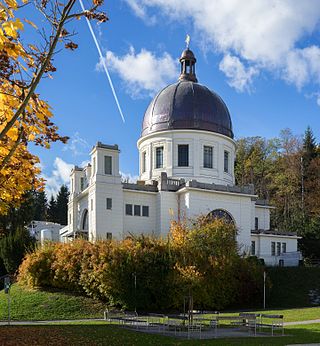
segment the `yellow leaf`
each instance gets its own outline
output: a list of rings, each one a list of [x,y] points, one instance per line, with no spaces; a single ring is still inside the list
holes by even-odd
[[[14,0],[5,0],[5,2],[9,7],[14,8],[16,9],[17,7],[17,2]]]
[[[21,21],[18,18],[14,21],[8,21],[3,23],[2,26],[4,30],[7,35],[13,37],[13,38],[17,38],[18,34],[18,30],[22,30],[23,29],[23,25]]]
[[[38,29],[36,25],[31,21],[25,18],[24,21],[33,27],[33,28]]]

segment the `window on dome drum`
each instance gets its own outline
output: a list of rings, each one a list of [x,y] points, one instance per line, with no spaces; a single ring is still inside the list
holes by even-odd
[[[271,242],[271,255],[274,256],[275,256],[275,242]]]
[[[255,241],[251,241],[251,254],[253,257],[256,253],[255,246],[256,246]]]
[[[203,164],[204,168],[213,168],[213,147],[211,146],[204,146],[203,153],[204,155],[203,160]]]
[[[146,152],[144,152],[142,153],[141,166],[141,172],[144,173],[146,172]]]
[[[106,239],[108,240],[112,240],[112,233],[111,232],[107,232],[106,235]]]
[[[147,217],[149,217],[149,206],[142,206],[142,216]]]
[[[181,167],[185,167],[189,166],[189,145],[178,145],[178,166]]]
[[[159,147],[157,147],[156,150],[156,167],[154,168],[162,168],[163,166],[163,146]]]
[[[104,164],[105,174],[110,175],[112,175],[112,157],[110,156],[104,156]]]
[[[133,208],[132,204],[126,204],[125,207],[125,214],[128,215],[133,215]]]
[[[282,253],[286,253],[286,243],[282,243]]]
[[[107,210],[111,210],[112,208],[112,199],[110,198],[106,198],[106,208]]]
[[[277,242],[277,256],[279,256],[281,252],[281,243],[279,242]]]
[[[259,228],[259,221],[258,217],[255,217],[255,230],[258,230]]]
[[[141,216],[141,206],[139,205],[134,205],[134,216]]]
[[[229,173],[229,153],[228,151],[224,151],[224,171],[225,173]]]

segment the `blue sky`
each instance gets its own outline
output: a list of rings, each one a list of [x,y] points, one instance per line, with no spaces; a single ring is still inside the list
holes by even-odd
[[[302,134],[309,124],[319,140],[320,120],[320,0],[299,1],[293,0],[282,1],[264,0],[184,0],[116,0],[107,2],[103,7],[111,21],[100,25],[92,24],[105,57],[126,121],[122,122],[107,79],[101,67],[96,49],[85,20],[75,21],[71,25],[78,33],[74,40],[80,47],[74,51],[62,51],[56,55],[54,63],[57,69],[52,79],[43,80],[37,91],[53,106],[54,121],[59,127],[60,134],[70,136],[69,144],[53,144],[50,150],[35,148],[31,150],[40,157],[49,192],[56,191],[60,184],[67,182],[71,164],[80,165],[88,159],[90,148],[98,141],[109,144],[118,144],[121,150],[120,163],[121,171],[132,176],[138,175],[138,156],[136,142],[140,135],[141,125],[144,112],[155,93],[166,85],[177,80],[179,72],[178,58],[185,46],[185,37],[187,33],[191,36],[191,47],[197,58],[196,72],[199,82],[218,93],[226,102],[232,117],[235,137],[252,136],[275,137],[283,129],[288,127],[296,134]],[[37,15],[34,10],[29,13],[29,18]],[[41,27],[40,17],[34,19]],[[32,36],[30,40],[39,40]],[[90,3],[84,1],[85,7]]]

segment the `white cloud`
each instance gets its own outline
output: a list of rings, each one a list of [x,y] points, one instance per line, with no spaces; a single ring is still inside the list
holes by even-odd
[[[300,88],[309,83],[319,83],[319,69],[317,70],[319,63],[319,46],[302,45],[302,40],[316,32],[319,28],[320,8],[318,0],[299,1],[295,0],[245,0],[187,0],[183,1],[177,0],[134,0],[137,8],[143,8],[145,17],[148,11],[156,9],[167,19],[193,25],[195,36],[201,38],[200,46],[205,45],[209,49],[222,53],[224,57],[230,55],[246,62],[247,68],[253,67],[254,71],[265,70],[273,72],[288,82]],[[251,83],[251,78],[242,80],[242,84]],[[235,88],[239,88],[239,83],[231,83]],[[226,69],[224,73],[230,73],[230,69]],[[293,67],[297,64],[297,70]],[[242,85],[243,90],[247,89]]]
[[[48,198],[51,198],[52,195],[55,196],[63,184],[68,185],[69,185],[71,169],[75,166],[73,165],[65,162],[65,161],[58,157],[57,156],[53,164],[54,168],[50,176],[44,175],[43,176],[43,177],[46,181],[46,187],[45,187]]]
[[[65,151],[71,151],[74,156],[85,155],[87,155],[89,150],[90,150],[90,147],[87,141],[83,138],[81,138],[79,132],[75,132],[73,136],[69,139],[67,143],[63,148],[62,150]]]
[[[232,87],[234,87],[237,91],[242,92],[246,90],[249,91],[252,84],[253,77],[259,73],[257,69],[253,67],[246,68],[243,64],[238,57],[227,54],[221,61],[219,65],[219,69],[228,77],[228,84]]]
[[[129,173],[125,173],[120,171],[121,179],[123,182],[136,183],[139,178],[140,177],[136,175],[132,175]]]
[[[154,25],[156,22],[156,17],[153,15],[148,15],[146,8],[143,4],[139,3],[139,1],[135,0],[125,0],[125,1],[135,14],[135,15],[143,20],[144,20],[145,23],[149,25]]]
[[[157,56],[151,52],[145,49],[141,49],[140,53],[136,53],[133,47],[130,47],[129,53],[123,56],[118,56],[109,50],[106,55],[106,63],[109,68],[119,74],[120,77],[124,83],[127,91],[133,98],[143,97],[147,95],[152,95],[171,81],[178,76],[178,70],[176,61],[165,51],[161,56]],[[102,70],[102,64],[100,61],[97,66],[98,70]]]
[[[314,92],[310,94],[305,94],[305,97],[309,99],[315,99],[318,106],[320,106],[320,92]]]

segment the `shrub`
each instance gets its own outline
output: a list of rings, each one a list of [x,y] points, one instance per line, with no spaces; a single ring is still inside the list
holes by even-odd
[[[36,248],[34,252],[27,254],[19,269],[18,281],[30,287],[54,287],[54,272],[52,268],[52,265],[55,259],[55,251],[56,245],[52,243],[46,243],[44,246]]]
[[[260,293],[260,278],[261,266],[254,261],[240,257],[236,241],[236,232],[235,227],[220,220],[211,220],[201,217],[188,225],[173,223],[170,235],[167,240],[157,239],[147,236],[132,237],[121,241],[99,241],[95,243],[79,240],[66,244],[48,244],[27,255],[20,268],[19,277],[20,282],[32,286],[49,286],[82,292],[89,296],[106,301],[108,305],[141,310],[162,310],[176,308],[182,309],[185,296],[192,295],[195,307],[210,309],[221,309],[237,302],[247,303]]]

